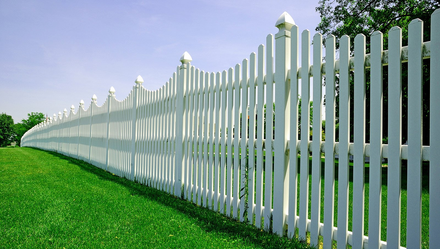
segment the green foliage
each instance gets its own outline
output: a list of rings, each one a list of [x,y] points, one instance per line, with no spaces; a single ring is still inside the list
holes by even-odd
[[[4,113],[0,114],[0,147],[4,147],[9,145],[14,139],[15,134],[14,133],[14,122],[11,116],[6,114],[7,113]]]
[[[24,134],[25,133],[30,129],[36,125],[44,121],[45,120],[45,116],[43,113],[39,112],[30,112],[32,113],[28,113],[28,117],[27,119],[23,119],[21,123],[19,123],[15,124],[14,128],[14,132],[16,136],[15,139],[18,145],[20,145],[21,139]]]
[[[32,113],[28,113],[28,117],[27,119],[23,119],[22,122],[23,126],[28,130],[35,126],[36,125],[44,121],[45,120],[45,116],[43,113],[39,112],[30,112]]]
[[[368,37],[375,31],[381,31],[386,39],[388,30],[397,25],[402,28],[403,44],[405,46],[408,40],[408,33],[407,28],[409,23],[414,19],[419,18],[425,22],[425,31],[429,31],[430,26],[429,19],[434,10],[440,8],[440,2],[436,0],[409,0],[405,1],[397,0],[370,0],[366,1],[342,0],[320,0],[316,11],[320,13],[321,21],[315,30],[326,36],[331,34],[339,38],[345,35],[350,36],[352,42],[357,34],[363,34]],[[425,40],[429,40],[429,32],[425,32]],[[387,46],[387,38],[384,42],[385,49]]]

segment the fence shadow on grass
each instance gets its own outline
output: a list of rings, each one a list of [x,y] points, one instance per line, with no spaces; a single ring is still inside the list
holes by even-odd
[[[131,195],[141,196],[145,198],[174,209],[187,216],[196,220],[199,227],[207,232],[213,232],[226,234],[232,239],[238,239],[250,242],[252,247],[275,248],[310,248],[307,244],[294,240],[290,240],[286,238],[281,238],[274,234],[268,233],[255,227],[246,224],[212,211],[206,208],[201,207],[189,202],[175,197],[164,192],[129,180],[118,176],[82,161],[55,152],[45,151],[53,156],[63,159],[85,171],[95,175],[101,180],[114,182],[128,189]],[[41,149],[33,148],[37,150]]]

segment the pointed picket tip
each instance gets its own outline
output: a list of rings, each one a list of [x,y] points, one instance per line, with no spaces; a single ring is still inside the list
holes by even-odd
[[[275,25],[277,28],[281,29],[284,27],[286,28],[284,29],[290,30],[293,25],[295,25],[295,23],[293,19],[287,12],[283,12],[279,18],[278,19]]]
[[[139,77],[138,75],[135,81],[136,84],[140,84],[140,85],[144,82],[143,78],[139,75]]]
[[[192,61],[192,58],[188,52],[184,52],[184,53],[180,59],[180,61],[183,63],[181,64],[185,64]]]

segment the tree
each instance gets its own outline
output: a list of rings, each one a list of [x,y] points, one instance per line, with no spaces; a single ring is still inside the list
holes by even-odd
[[[18,145],[20,145],[22,136],[30,129],[36,125],[44,121],[46,116],[42,113],[38,112],[32,112],[27,114],[28,118],[27,119],[23,119],[21,123],[17,123],[14,127],[14,131],[16,135],[16,140]]]
[[[28,118],[27,119],[23,119],[22,122],[23,125],[26,129],[26,131],[30,129],[36,125],[44,121],[45,121],[45,116],[43,113],[39,112],[32,112],[27,114],[28,116]]]
[[[14,122],[11,116],[6,114],[7,113],[2,113],[0,116],[0,147],[4,147],[10,144],[14,139]]]
[[[414,19],[419,18],[425,22],[424,27],[425,40],[429,40],[430,17],[433,12],[440,7],[440,0],[409,0],[405,1],[397,0],[370,0],[364,1],[342,0],[320,0],[316,11],[320,13],[321,21],[315,30],[326,36],[331,34],[339,38],[344,35],[349,35],[352,41],[357,34],[363,34],[368,37],[375,31],[381,31],[387,39],[387,32],[393,27],[396,26],[402,27],[403,45],[407,45],[408,37],[408,24]],[[387,40],[385,38],[384,43],[385,49],[387,46]]]
[[[395,26],[402,27],[402,45],[406,46],[408,42],[408,25],[414,18],[420,18],[424,23],[424,41],[430,40],[430,18],[435,9],[440,8],[440,0],[410,0],[406,1],[396,0],[372,0],[364,1],[342,0],[321,0],[316,10],[320,13],[321,21],[315,30],[326,36],[331,34],[340,39],[345,34],[349,36],[351,41],[351,51],[353,51],[354,39],[357,34],[363,34],[368,37],[375,31],[379,31],[383,33],[384,39],[384,51],[388,46],[388,30]],[[429,102],[429,60],[425,60],[423,66],[423,77],[424,81],[423,86],[424,109],[423,122],[423,142],[425,145],[429,144]],[[407,138],[407,86],[408,66],[405,62],[402,67],[402,142],[405,142]],[[388,77],[388,72],[385,65],[383,72],[383,89],[384,93],[383,102],[384,109],[383,113],[384,137],[385,142],[387,138],[388,111],[387,109]],[[369,141],[369,89],[369,72],[367,69],[366,80],[367,99],[366,104],[366,116],[367,120],[366,129],[366,141]],[[336,116],[339,117],[339,96],[337,93],[336,98]],[[366,49],[369,54],[370,40],[367,39]],[[338,93],[338,76],[336,76],[336,90]],[[353,122],[351,119],[351,135],[353,131]],[[353,99],[353,87],[351,87],[351,99]],[[353,108],[351,105],[351,118],[353,118]],[[351,76],[351,85],[353,86],[353,81]]]

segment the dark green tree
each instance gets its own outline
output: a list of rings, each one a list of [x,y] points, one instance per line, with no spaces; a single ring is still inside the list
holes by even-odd
[[[0,114],[0,147],[4,147],[9,145],[10,143],[14,141],[14,135],[15,137],[14,130],[14,122],[11,116],[6,114],[7,113],[4,113]]]
[[[418,18],[424,21],[424,41],[430,41],[430,17],[433,12],[440,7],[440,1],[436,0],[410,0],[406,1],[396,0],[371,0],[365,1],[343,0],[321,0],[316,10],[320,13],[321,21],[316,29],[319,32],[325,37],[331,34],[340,39],[345,34],[349,36],[351,41],[351,51],[353,51],[354,39],[357,34],[363,34],[369,38],[374,31],[379,31],[383,33],[384,39],[384,50],[388,49],[388,32],[392,27],[397,26],[402,27],[402,46],[408,45],[408,24],[414,19]],[[424,103],[423,128],[424,132],[423,137],[423,142],[425,145],[429,144],[429,67],[429,60],[424,60],[423,68],[424,76],[423,92]],[[402,142],[406,142],[407,136],[407,85],[408,67],[406,62],[402,66],[402,106]],[[383,72],[383,89],[384,93],[383,104],[384,142],[387,138],[388,110],[387,112],[388,74],[386,65]],[[369,70],[367,70],[366,86],[367,90],[366,115],[367,120],[366,129],[366,141],[369,142]],[[339,97],[337,94],[336,99],[336,116],[339,117]],[[353,99],[353,82],[351,76],[351,99]],[[367,37],[367,53],[369,53],[370,45],[370,41]],[[336,85],[336,92],[339,92],[338,85]],[[336,83],[338,83],[338,74],[336,77]],[[351,135],[354,129],[351,126]],[[353,118],[353,111],[350,116]]]
[[[339,38],[345,35],[350,36],[353,45],[354,37],[358,34],[363,34],[368,37],[375,31],[379,31],[383,33],[385,38],[388,38],[387,33],[392,27],[397,26],[402,27],[403,46],[407,46],[408,36],[408,25],[413,19],[420,18],[424,23],[425,35],[424,39],[429,41],[430,17],[433,12],[440,7],[440,0],[369,0],[365,1],[343,0],[320,0],[316,11],[320,13],[321,21],[315,30],[320,32],[324,37],[331,34]],[[384,42],[384,47],[387,48],[387,39]]]
[[[16,141],[18,145],[20,145],[22,136],[30,129],[36,125],[44,121],[45,120],[45,116],[43,113],[39,112],[30,112],[32,113],[28,113],[28,117],[27,119],[23,119],[21,123],[17,123],[14,127],[14,131],[16,135]]]

